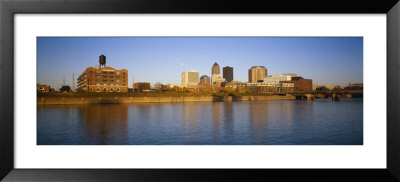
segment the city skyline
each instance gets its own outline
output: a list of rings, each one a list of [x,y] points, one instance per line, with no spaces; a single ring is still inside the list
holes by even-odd
[[[103,53],[107,58],[107,65],[116,69],[125,69],[129,71],[128,85],[131,89],[133,81],[138,82],[149,82],[153,85],[157,82],[175,84],[179,85],[181,81],[181,73],[190,70],[197,70],[199,74],[211,77],[211,67],[216,61],[221,68],[229,66],[234,68],[233,76],[234,80],[246,82],[248,77],[247,72],[250,67],[259,65],[268,68],[268,75],[287,73],[295,73],[301,76],[313,79],[313,83],[328,85],[346,85],[350,83],[363,83],[363,37],[110,37],[106,38],[94,37],[89,38],[79,37],[37,37],[37,83],[47,84],[57,89],[62,85],[65,77],[65,83],[72,86],[72,74],[75,74],[75,87],[77,77],[88,67],[93,67],[99,64],[98,56]]]

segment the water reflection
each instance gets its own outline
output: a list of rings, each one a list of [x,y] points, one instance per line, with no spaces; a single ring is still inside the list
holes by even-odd
[[[184,103],[181,108],[181,112],[182,120],[181,118],[182,123],[183,131],[185,135],[185,139],[186,138],[191,141],[196,140],[199,138],[198,132],[200,132],[198,127],[199,121],[200,104],[190,103]]]
[[[322,144],[363,145],[363,99],[353,99],[347,100],[343,99],[339,102],[334,102],[322,100],[309,101],[287,100],[256,101],[218,102],[158,103],[134,104],[104,104],[82,105],[57,105],[38,107],[37,112],[37,144],[44,145],[110,144],[147,145],[217,145],[226,144],[230,145],[277,144]]]
[[[78,107],[78,114],[81,119],[82,117],[82,126],[84,133],[82,143],[97,144],[110,144],[127,143],[127,131],[128,123],[127,119],[128,113],[127,105],[119,105],[115,104],[99,105],[93,104],[95,105],[86,105],[82,107]]]
[[[224,126],[225,140],[230,141],[231,141],[234,136],[234,121],[235,123],[234,116],[234,106],[233,102],[225,102],[223,103],[224,115]]]
[[[213,141],[216,142],[220,142],[221,140],[221,116],[221,110],[222,102],[213,102],[212,105],[212,112],[213,132]]]
[[[262,143],[264,138],[268,135],[269,130],[268,129],[268,108],[269,104],[267,103],[253,102],[255,103],[249,104],[249,110],[248,108],[249,114],[249,116],[251,132],[253,139],[255,143]]]

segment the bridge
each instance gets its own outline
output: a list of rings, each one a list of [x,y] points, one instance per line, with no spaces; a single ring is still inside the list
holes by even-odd
[[[349,98],[356,97],[358,98],[363,97],[363,90],[341,90],[337,91],[298,91],[286,92],[282,91],[278,92],[263,92],[265,93],[273,95],[291,95],[296,96],[296,99],[302,99],[326,98],[330,97],[334,100],[338,100],[341,98]]]

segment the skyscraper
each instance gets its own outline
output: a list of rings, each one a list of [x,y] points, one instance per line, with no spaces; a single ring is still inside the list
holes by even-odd
[[[182,72],[181,76],[182,86],[182,87],[191,88],[196,88],[198,87],[199,79],[199,72],[195,71],[196,70],[192,70],[190,71]]]
[[[223,77],[227,82],[231,82],[233,79],[233,67],[227,66],[225,67],[223,67]]]
[[[267,76],[267,68],[266,68],[263,66],[252,66],[248,71],[248,82],[253,83],[259,82],[263,82],[264,78],[268,77]]]
[[[219,74],[220,74],[220,69],[219,65],[215,62],[212,67],[212,74],[210,75]]]
[[[220,86],[221,83],[225,81],[224,77],[223,79],[220,73],[220,69],[219,65],[215,62],[212,67],[211,83],[213,85]]]

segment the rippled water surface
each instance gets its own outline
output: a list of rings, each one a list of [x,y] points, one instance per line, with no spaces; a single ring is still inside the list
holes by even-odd
[[[351,98],[338,101],[332,101],[328,99],[311,101],[291,100],[247,101],[223,102],[201,102],[167,103],[118,104],[66,105],[55,105],[37,106],[37,145],[85,145],[89,144],[104,145],[196,145],[304,145],[363,145],[363,99]]]

